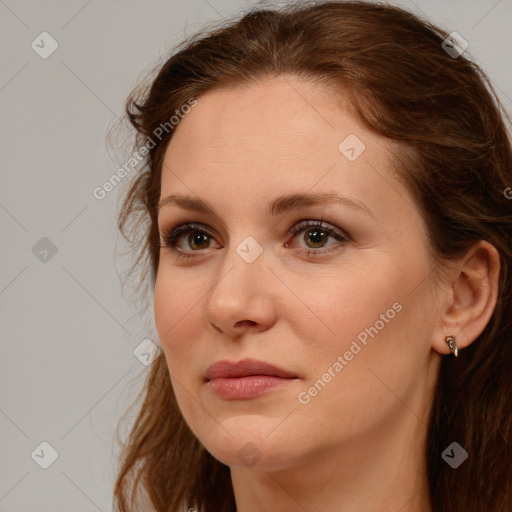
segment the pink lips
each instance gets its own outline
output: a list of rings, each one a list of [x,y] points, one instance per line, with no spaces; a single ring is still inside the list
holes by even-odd
[[[210,366],[205,374],[205,378],[212,392],[222,398],[229,400],[236,400],[253,398],[268,392],[275,390],[297,378],[297,376],[287,371],[265,362],[249,359],[245,359],[238,362],[223,361],[219,361]]]

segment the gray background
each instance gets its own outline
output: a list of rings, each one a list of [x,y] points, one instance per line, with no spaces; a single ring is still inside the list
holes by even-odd
[[[126,161],[127,154],[107,149],[106,132],[121,113],[126,95],[172,46],[207,22],[215,22],[253,5],[253,1],[217,0],[114,1],[86,0],[66,1],[0,0],[1,67],[0,84],[2,182],[0,200],[0,224],[2,232],[2,264],[0,278],[1,333],[0,456],[0,511],[111,511],[117,451],[113,436],[119,419],[135,396],[148,369],[134,355],[134,350],[146,337],[157,342],[153,325],[152,306],[140,315],[140,306],[122,295],[121,282],[123,264],[115,255],[123,248],[116,234],[116,209],[124,186],[119,186],[101,201],[92,197],[93,188],[100,186]],[[507,110],[512,112],[512,0],[403,0],[394,2],[426,17],[450,31],[457,31],[469,42],[469,54],[481,65],[493,81]],[[52,55],[43,60],[30,46],[46,30],[60,45]],[[38,446],[45,440],[59,453],[54,463],[45,470],[35,462],[50,458],[49,449]],[[43,253],[49,247],[48,238],[58,252]]]

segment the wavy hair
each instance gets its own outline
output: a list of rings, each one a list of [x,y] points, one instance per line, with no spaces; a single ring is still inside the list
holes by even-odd
[[[443,41],[449,36],[445,31],[396,6],[360,1],[289,4],[279,9],[257,8],[233,20],[201,32],[181,43],[161,66],[154,70],[150,83],[136,87],[126,102],[126,115],[136,132],[135,147],[139,151],[151,139],[155,145],[146,152],[144,170],[131,182],[118,215],[118,227],[132,249],[134,268],[142,268],[140,280],[153,285],[159,262],[157,214],[163,157],[174,130],[155,136],[161,126],[190,101],[218,87],[253,83],[266,77],[291,75],[324,85],[351,98],[357,115],[369,130],[396,142],[401,152],[395,170],[416,199],[426,224],[430,249],[439,262],[461,257],[477,240],[488,240],[500,254],[498,301],[490,321],[480,336],[456,358],[443,356],[433,403],[425,455],[428,465],[429,489],[433,510],[447,512],[503,512],[512,510],[512,277],[512,148],[506,113],[484,71],[464,54],[455,57],[445,51]],[[209,454],[187,426],[177,405],[164,355],[160,355],[152,364],[140,396],[145,395],[130,432],[123,444],[114,495],[115,505],[120,512],[133,512],[136,492],[144,492],[157,512],[176,512],[193,508],[205,512],[232,512],[236,509],[229,468]],[[448,440],[456,439],[470,455],[469,460],[454,471],[440,458]]]

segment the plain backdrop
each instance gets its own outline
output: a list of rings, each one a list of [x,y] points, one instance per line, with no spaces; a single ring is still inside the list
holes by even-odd
[[[99,201],[93,194],[124,162],[117,153],[107,148],[106,131],[123,113],[124,99],[139,80],[181,40],[206,24],[219,21],[253,6],[253,1],[219,0],[70,0],[64,1],[0,0],[1,69],[0,74],[1,158],[0,219],[2,242],[0,285],[1,330],[0,375],[0,512],[90,512],[111,510],[117,451],[114,435],[119,418],[136,395],[148,369],[133,353],[144,339],[156,341],[151,307],[139,315],[140,307],[121,292],[122,264],[116,257],[116,216],[122,184]],[[426,17],[451,32],[456,30],[469,42],[468,52],[490,76],[507,110],[512,112],[512,0],[403,0],[392,2]]]

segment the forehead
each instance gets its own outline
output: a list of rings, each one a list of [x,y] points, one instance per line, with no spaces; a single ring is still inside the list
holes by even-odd
[[[339,124],[343,117],[346,128],[361,132],[366,131],[349,112],[349,105],[340,101],[341,97],[325,87],[292,77],[278,76],[248,85],[217,88],[198,98],[198,104],[178,125],[170,145],[171,151],[178,146],[186,146],[187,150],[196,149],[205,153],[218,154],[228,151],[232,154],[250,153],[262,157],[266,154],[273,158],[290,153],[309,155],[314,147],[331,145],[337,151],[336,141],[343,133],[343,127]]]
[[[162,197],[172,192],[184,193],[245,206],[281,193],[316,191],[339,192],[383,209],[399,210],[396,198],[404,199],[408,192],[393,177],[391,153],[385,139],[371,132],[354,116],[346,99],[325,87],[291,77],[275,77],[247,86],[214,89],[197,99],[198,103],[179,123],[166,151],[162,175]]]

